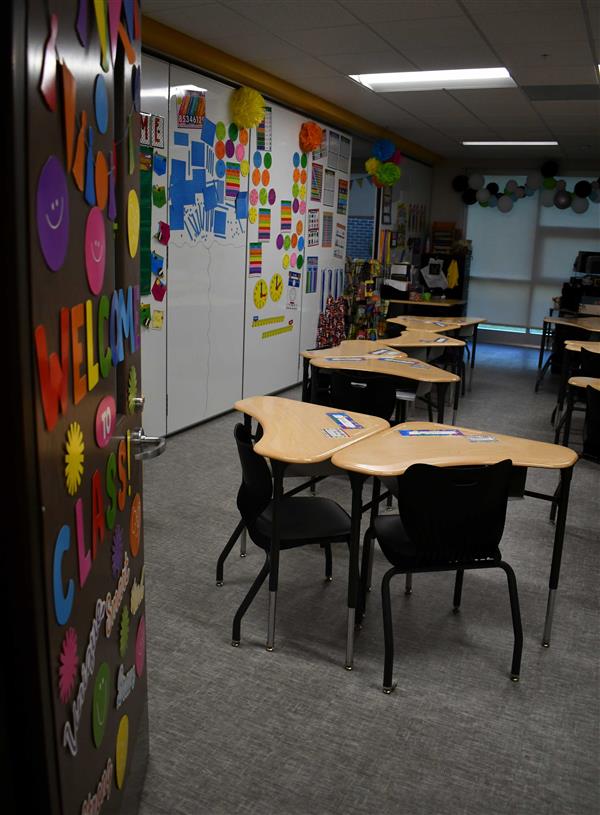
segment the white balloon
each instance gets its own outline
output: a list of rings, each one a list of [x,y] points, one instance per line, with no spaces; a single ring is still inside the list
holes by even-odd
[[[485,180],[484,176],[478,173],[474,173],[469,176],[468,181],[469,187],[474,190],[478,190],[482,188],[485,184]]]
[[[534,171],[528,175],[526,180],[526,184],[528,188],[535,191],[540,188],[543,182],[543,177],[540,171]]]
[[[513,206],[513,201],[511,197],[507,195],[504,195],[499,198],[498,203],[498,208],[502,213],[507,213],[512,210]]]
[[[506,187],[505,189],[510,193],[514,192],[518,189],[518,184],[516,180],[512,179],[507,182]]]
[[[485,188],[480,188],[476,193],[476,198],[478,202],[483,203],[489,202],[491,195],[490,191]]]
[[[554,201],[555,189],[542,189],[540,199],[541,205],[545,207],[551,207],[554,205]]]
[[[575,213],[580,214],[586,212],[589,206],[589,202],[587,198],[582,198],[577,196],[573,196],[571,204],[571,207]]]

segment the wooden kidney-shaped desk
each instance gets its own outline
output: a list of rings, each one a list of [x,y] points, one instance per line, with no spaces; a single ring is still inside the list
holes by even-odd
[[[394,325],[400,325],[410,330],[417,330],[432,331],[436,333],[449,333],[458,331],[462,328],[473,327],[471,358],[470,365],[471,370],[469,380],[469,388],[470,390],[477,349],[478,327],[481,323],[487,322],[487,318],[470,316],[456,317],[406,316],[408,317],[396,317],[387,319],[386,322]]]
[[[309,380],[310,360],[314,358],[333,356],[359,356],[366,355],[374,350],[390,348],[388,344],[380,341],[366,340],[343,340],[338,346],[318,349],[310,349],[302,351],[303,365],[302,397],[303,401],[310,401],[310,385]],[[399,352],[399,357],[407,356],[404,352]]]
[[[283,480],[286,467],[290,464],[310,465],[328,461],[336,452],[389,427],[389,423],[377,417],[294,400],[270,396],[257,396],[243,399],[235,403],[234,408],[243,413],[246,426],[250,429],[251,420],[255,419],[262,427],[263,435],[254,448],[257,453],[270,459],[274,482],[269,583],[269,600],[267,650],[274,650],[275,616],[279,563],[279,531],[278,510],[283,494]],[[348,632],[353,636],[355,603],[350,609],[350,600],[354,598],[354,587],[358,579],[358,548],[350,553],[348,588]],[[328,413],[349,414],[362,428],[345,430],[346,436],[328,436],[324,429],[339,430],[339,426]],[[360,530],[360,516],[358,522],[358,535]]]
[[[352,513],[360,515],[362,507],[362,491],[364,482],[369,476],[376,479],[402,475],[412,464],[423,463],[444,467],[497,463],[505,459],[512,460],[514,468],[519,468],[522,477],[520,494],[553,502],[552,509],[558,508],[549,583],[549,593],[542,644],[549,646],[556,593],[558,586],[572,470],[578,458],[575,452],[566,447],[485,431],[424,422],[413,422],[399,425],[337,452],[331,460],[335,466],[349,472],[352,486]],[[524,490],[527,467],[560,470],[560,483],[553,496]],[[419,431],[423,432],[442,431],[449,435],[416,435]],[[353,589],[352,599],[356,605],[358,590],[358,584]],[[358,550],[359,536],[352,540],[351,548]],[[401,431],[412,431],[415,435],[403,435]],[[350,650],[349,658],[351,663],[353,654]],[[376,506],[376,495],[372,504]]]
[[[458,403],[459,391],[458,384],[461,379],[457,375],[419,360],[408,358],[401,351],[388,350],[388,355],[371,353],[360,357],[346,358],[331,352],[328,356],[313,357],[310,361],[311,366],[320,369],[341,370],[374,373],[406,379],[419,383],[429,383],[436,386],[437,392],[437,402],[438,420],[443,422],[445,397],[448,385],[455,383],[454,404],[454,421]],[[316,402],[317,392],[317,376],[311,376],[311,400]]]
[[[535,391],[537,392],[546,372],[552,361],[554,356],[554,351],[551,352],[544,363],[544,353],[548,339],[550,335],[552,325],[565,327],[585,332],[590,335],[600,334],[600,317],[587,317],[575,316],[571,317],[545,316],[543,319],[543,324],[538,361],[538,369],[539,373],[535,385]],[[569,345],[572,346],[580,340],[569,340]]]
[[[410,329],[403,332],[399,337],[389,338],[383,341],[386,346],[396,349],[411,348],[441,348],[442,350],[449,347],[464,347],[466,342],[454,337],[448,336],[442,333],[417,329]]]

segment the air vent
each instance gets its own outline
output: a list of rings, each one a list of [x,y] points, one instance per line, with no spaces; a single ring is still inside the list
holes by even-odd
[[[591,100],[600,100],[600,85],[552,85],[546,86],[542,85],[522,86],[522,90],[524,91],[531,101],[568,101]]]

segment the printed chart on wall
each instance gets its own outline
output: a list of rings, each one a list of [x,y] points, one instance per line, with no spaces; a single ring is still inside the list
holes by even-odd
[[[316,345],[320,314],[325,310],[328,297],[339,298],[343,292],[349,193],[349,177],[352,142],[349,136],[333,129],[324,127],[324,136],[320,147],[312,153],[309,163],[309,173],[310,185],[306,228],[307,250],[305,279],[302,302],[301,348],[310,348]]]
[[[131,433],[141,424],[135,401],[140,392],[139,262],[141,229],[139,171],[141,16],[138,2],[81,4],[75,20],[73,1],[57,0],[51,4],[27,4],[29,93],[24,105],[29,133],[44,135],[27,141],[30,208],[29,241],[35,382],[36,444],[43,538],[34,554],[42,558],[44,587],[39,600],[45,603],[47,645],[50,662],[43,676],[51,696],[58,767],[48,765],[49,776],[59,785],[60,811],[68,815],[132,811],[140,795],[148,749],[143,535],[142,530],[142,475]],[[25,698],[12,700],[23,710],[31,701]]]
[[[229,408],[240,395],[242,376],[243,312],[246,249],[249,209],[248,186],[252,163],[249,132],[231,122],[229,110],[230,87],[192,72],[170,66],[169,197],[169,256],[168,431],[173,432]],[[271,230],[269,201],[251,208],[263,236]],[[252,256],[255,268],[260,259],[256,250]],[[264,131],[261,138],[266,141],[270,134]],[[268,167],[261,167],[261,172],[268,175]]]
[[[244,372],[244,395],[268,393],[297,381],[297,366],[303,278],[306,252],[305,220],[310,192],[308,156],[299,149],[298,139],[302,118],[274,104],[265,108],[265,118],[252,135],[248,222],[248,256],[246,290],[246,318]]]

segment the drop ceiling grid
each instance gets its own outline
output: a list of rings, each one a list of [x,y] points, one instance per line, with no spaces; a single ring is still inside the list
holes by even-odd
[[[394,3],[371,0],[322,0],[318,2],[292,2],[249,0],[144,0],[145,14],[258,66],[364,116],[436,151],[432,144],[445,144],[442,154],[465,157],[469,152],[459,144],[462,139],[491,138],[556,138],[556,134],[587,137],[597,130],[584,115],[570,114],[571,105],[556,109],[530,101],[520,88],[484,91],[422,92],[420,100],[410,99],[408,93],[376,94],[353,83],[346,74],[354,72],[505,65],[519,84],[598,84],[594,37],[596,21],[600,38],[600,0],[404,0]],[[600,145],[590,146],[595,157],[600,158]],[[569,154],[575,150],[570,141]]]

